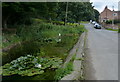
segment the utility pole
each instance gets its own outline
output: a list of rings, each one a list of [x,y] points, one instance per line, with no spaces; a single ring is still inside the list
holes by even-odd
[[[66,12],[65,19],[64,23],[65,21],[64,25],[66,25],[67,21],[67,17],[68,11],[68,1],[66,5]]]
[[[113,15],[112,26],[114,30],[114,6],[112,6],[113,10],[112,17]]]

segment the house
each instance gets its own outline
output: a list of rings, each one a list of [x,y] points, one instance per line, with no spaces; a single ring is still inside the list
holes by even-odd
[[[99,22],[102,22],[100,23],[105,22],[108,20],[120,19],[120,11],[116,11],[108,9],[107,5],[102,12],[100,14],[99,18]]]

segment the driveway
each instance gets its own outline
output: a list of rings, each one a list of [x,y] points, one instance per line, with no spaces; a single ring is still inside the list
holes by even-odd
[[[118,80],[118,33],[114,31],[111,31],[103,29],[97,29],[93,28],[93,25],[91,24],[85,24],[85,26],[88,31],[88,35],[86,48],[85,55],[86,53],[85,69],[86,67],[85,72],[85,76],[86,80]]]

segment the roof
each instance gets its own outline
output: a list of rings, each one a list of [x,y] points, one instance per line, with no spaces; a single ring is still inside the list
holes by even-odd
[[[100,13],[102,13],[107,10],[111,12],[113,12],[109,9],[108,9],[107,5],[102,12]]]

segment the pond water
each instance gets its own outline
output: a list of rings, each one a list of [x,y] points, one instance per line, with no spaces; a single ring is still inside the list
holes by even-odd
[[[36,80],[34,81],[39,80],[54,80],[55,72],[55,70],[48,70],[50,69],[46,70],[46,72],[40,75],[31,76],[31,77],[26,76],[14,75],[10,76],[6,76],[2,77],[3,82],[4,81],[9,80]]]
[[[13,60],[14,60],[19,57],[22,56],[23,56],[27,54],[33,54],[38,52],[39,51],[40,43],[39,43],[35,41],[34,42],[30,41],[25,41],[27,42],[24,42],[15,46],[8,51],[7,52],[3,52],[2,59],[2,65],[3,65],[12,61]]]

